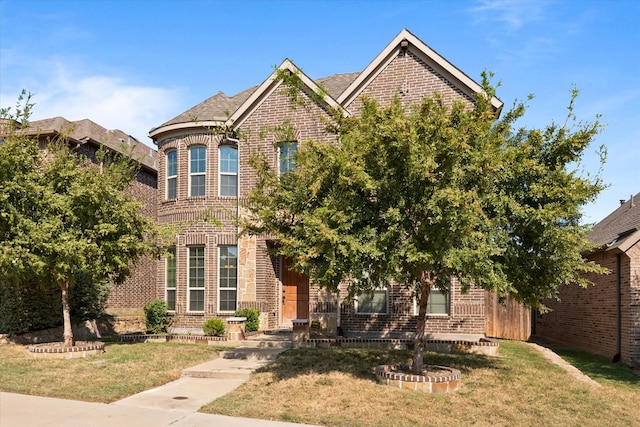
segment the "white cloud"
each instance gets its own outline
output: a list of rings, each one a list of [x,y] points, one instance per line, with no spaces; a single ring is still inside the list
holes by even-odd
[[[31,66],[31,75],[23,77],[20,82],[23,86],[19,87],[3,88],[3,92],[10,91],[16,94],[2,93],[2,104],[12,105],[22,87],[34,95],[32,101],[36,104],[33,110],[32,120],[61,116],[71,121],[89,119],[108,129],[119,129],[148,145],[154,146],[147,136],[150,129],[163,123],[182,111],[176,111],[176,106],[180,104],[181,93],[180,89],[171,89],[141,85],[129,82],[120,77],[87,74],[73,68],[68,60],[63,62],[58,60]]]
[[[540,19],[541,8],[545,2],[537,1],[509,0],[479,0],[478,5],[470,9],[477,21],[495,21],[506,24],[509,29],[518,29],[528,22]]]

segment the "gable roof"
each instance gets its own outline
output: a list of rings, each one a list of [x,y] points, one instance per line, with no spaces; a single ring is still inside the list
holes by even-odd
[[[285,70],[297,75],[303,84],[309,89],[322,97],[322,101],[331,107],[337,110],[341,110],[341,107],[329,93],[324,93],[321,87],[317,82],[310,78],[300,69],[288,59],[285,59],[281,65],[261,84],[229,118],[225,124],[229,126],[239,127],[242,123],[267,97],[271,93],[279,86],[278,73]],[[329,83],[333,85],[334,89],[340,86],[337,78],[331,79]]]
[[[46,119],[29,122],[25,128],[20,130],[23,134],[55,137],[64,135],[74,142],[80,144],[90,143],[94,145],[103,145],[117,152],[129,155],[147,169],[157,173],[157,152],[152,148],[140,142],[133,137],[118,129],[109,130],[88,119],[76,121],[70,121],[62,117],[55,117]]]
[[[624,252],[640,241],[640,192],[626,201],[622,202],[618,208],[600,222],[596,224],[587,236],[589,240],[604,250],[616,250]]]
[[[361,72],[338,74],[314,80],[310,78],[287,58],[261,85],[252,87],[232,96],[220,92],[172,119],[150,130],[149,135],[152,139],[168,131],[200,127],[232,126],[239,127],[247,116],[256,109],[277,86],[279,71],[287,69],[297,74],[308,88],[318,94],[322,94],[327,104],[348,114],[343,107],[359,96],[366,87],[397,54],[400,49],[411,49],[414,54],[445,77],[464,93],[473,99],[477,93],[482,92],[484,88],[407,30],[403,29],[367,67]],[[491,103],[499,116],[503,103],[493,95]]]
[[[475,98],[475,94],[483,92],[482,86],[476,82],[455,66],[406,29],[403,29],[361,73],[337,99],[341,105],[347,105],[361,94],[368,84],[372,80],[396,57],[401,49],[405,48],[410,50],[426,63],[432,66],[438,72],[443,75],[471,98]],[[503,102],[493,95],[491,103],[499,115],[503,106]]]

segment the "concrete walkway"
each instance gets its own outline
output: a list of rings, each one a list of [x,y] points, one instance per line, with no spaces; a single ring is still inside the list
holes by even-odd
[[[260,335],[244,342],[240,348],[221,353],[219,358],[184,370],[182,378],[159,387],[145,391],[110,404],[96,403],[5,393],[0,393],[0,427],[75,427],[127,427],[131,426],[142,427],[187,427],[211,426],[224,427],[271,427],[301,426],[297,424],[196,413],[199,408],[238,387],[257,369],[273,361],[282,352],[291,347],[291,336],[279,335]]]

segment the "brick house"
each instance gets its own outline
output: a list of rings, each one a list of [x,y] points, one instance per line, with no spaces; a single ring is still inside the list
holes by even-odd
[[[87,119],[76,121],[70,121],[60,116],[48,119],[32,121],[20,132],[29,135],[37,136],[43,149],[48,142],[64,137],[75,152],[96,163],[96,153],[101,146],[113,151],[128,155],[138,161],[140,166],[128,191],[144,203],[143,214],[156,219],[157,169],[157,152],[120,130],[109,130]],[[122,284],[113,289],[107,303],[107,311],[114,314],[124,315],[129,314],[141,314],[143,306],[154,298],[156,283],[156,259],[144,256],[138,263],[131,276]]]
[[[560,301],[550,300],[544,303],[554,311],[541,315],[535,315],[535,335],[547,339],[561,343],[575,349],[589,352],[610,358],[615,361],[619,360],[633,367],[640,366],[640,192],[626,201],[622,200],[620,206],[603,220],[594,226],[588,237],[596,246],[595,250],[585,255],[588,260],[595,262],[609,269],[610,273],[606,275],[591,274],[586,277],[596,285],[585,288],[581,288],[576,285],[566,285],[560,291]]]
[[[158,147],[158,191],[157,216],[159,223],[182,224],[171,258],[160,260],[158,265],[156,297],[167,301],[177,320],[176,329],[199,329],[208,318],[231,316],[237,308],[258,308],[261,313],[261,329],[290,328],[293,319],[308,319],[319,322],[331,332],[336,332],[338,324],[346,335],[368,333],[377,336],[402,336],[413,333],[416,323],[416,308],[401,286],[391,285],[369,297],[362,296],[355,304],[344,304],[336,296],[328,295],[309,284],[309,278],[289,270],[289,260],[267,255],[267,246],[274,243],[262,237],[238,237],[236,218],[242,215],[249,191],[257,179],[247,160],[255,149],[266,153],[274,167],[286,168],[288,155],[296,148],[296,142],[308,139],[336,138],[326,133],[323,119],[328,117],[327,106],[342,109],[346,114],[357,115],[361,108],[361,95],[373,97],[383,105],[397,95],[405,103],[418,103],[423,97],[439,92],[447,101],[462,100],[472,103],[482,87],[408,31],[403,29],[362,72],[335,75],[315,80],[305,74],[289,60],[285,60],[263,83],[232,96],[220,92],[174,118],[152,129],[149,135]],[[485,292],[476,288],[463,295],[459,284],[453,280],[448,295],[432,292],[427,330],[436,335],[483,337],[485,330]],[[296,73],[304,84],[305,108],[292,109],[281,80],[277,79],[279,71]],[[285,141],[272,129],[286,121],[293,126],[295,135]],[[499,113],[503,102],[493,97],[492,104]],[[214,217],[220,224],[200,220],[204,214]]]

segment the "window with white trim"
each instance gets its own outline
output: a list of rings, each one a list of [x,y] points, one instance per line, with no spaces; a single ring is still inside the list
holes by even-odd
[[[237,246],[219,246],[219,284],[218,288],[219,296],[219,312],[234,312],[237,308]]]
[[[189,166],[190,196],[205,196],[206,192],[206,147],[202,146],[194,146],[189,149]]]
[[[166,153],[167,170],[166,177],[166,199],[176,199],[177,195],[177,150],[171,150]]]
[[[166,282],[166,301],[168,308],[168,310],[173,311],[176,309],[176,251],[175,247],[168,248],[169,256],[168,255],[165,260]]]
[[[383,289],[378,289],[371,292],[366,292],[358,295],[355,305],[356,313],[363,314],[388,314],[389,311],[388,306],[388,287]]]
[[[292,170],[295,170],[296,166],[297,141],[287,141],[279,144],[279,172],[280,176],[281,176]]]
[[[205,246],[192,246],[188,248],[189,257],[188,260],[188,311],[193,312],[200,312],[204,311],[205,283]]]
[[[444,292],[438,288],[434,287],[431,290],[427,304],[427,314],[432,315],[448,315],[450,306],[449,296],[449,292]],[[415,315],[419,314],[419,308],[418,304],[417,299],[414,299],[414,313]]]
[[[220,174],[219,187],[219,192],[220,196],[227,196],[238,197],[238,149],[233,146],[225,145],[220,147],[219,152],[219,170]]]

